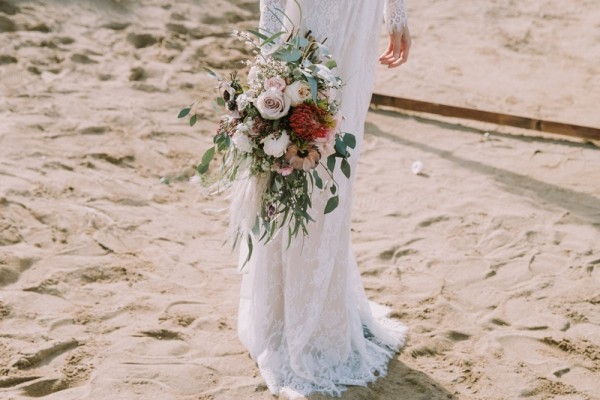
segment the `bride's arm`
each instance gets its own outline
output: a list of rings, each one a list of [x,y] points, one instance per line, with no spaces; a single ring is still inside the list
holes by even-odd
[[[283,13],[285,12],[287,0],[260,0],[260,29],[264,32],[273,34],[278,32],[281,30],[283,18]]]
[[[385,10],[386,24],[389,35],[389,44],[387,50],[380,56],[380,62],[390,68],[398,67],[407,61],[411,43],[410,33],[408,28],[406,7],[405,0],[385,0]]]

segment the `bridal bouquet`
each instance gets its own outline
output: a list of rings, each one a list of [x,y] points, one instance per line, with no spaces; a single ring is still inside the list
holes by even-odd
[[[243,82],[235,71],[225,80],[208,70],[218,81],[219,96],[217,102],[225,111],[213,140],[214,145],[205,152],[197,169],[203,185],[220,189],[236,184],[231,210],[231,228],[235,247],[240,235],[246,235],[249,251],[247,261],[252,257],[253,237],[268,243],[282,228],[288,232],[288,246],[299,233],[308,234],[307,224],[315,219],[309,214],[312,190],[329,190],[330,194],[322,213],[331,213],[338,206],[339,198],[333,172],[337,164],[346,178],[350,178],[349,150],[357,145],[354,135],[337,130],[339,105],[338,94],[342,81],[334,72],[336,64],[324,44],[318,42],[308,34],[302,35],[294,31],[290,35],[283,32],[270,36],[251,30],[246,33],[237,32],[233,33],[252,46],[256,58],[246,63],[250,66],[247,82]],[[179,118],[189,117],[191,126],[197,122],[190,106],[180,111]],[[216,160],[218,167],[210,168]]]

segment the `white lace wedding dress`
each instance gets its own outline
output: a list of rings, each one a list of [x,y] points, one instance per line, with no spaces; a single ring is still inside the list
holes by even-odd
[[[376,305],[368,302],[351,246],[350,228],[351,216],[351,182],[339,175],[340,206],[327,216],[321,214],[329,193],[314,193],[312,215],[317,221],[309,224],[309,236],[297,240],[287,249],[287,236],[281,235],[267,245],[256,244],[242,283],[238,329],[240,338],[256,362],[269,389],[274,395],[285,395],[292,398],[317,393],[339,396],[347,385],[365,385],[385,374],[389,360],[403,344],[406,327],[374,312]],[[324,40],[339,64],[339,72],[346,84],[343,91],[341,113],[344,118],[340,130],[356,134],[358,144],[350,159],[354,174],[363,137],[364,123],[372,91],[380,30],[385,7],[388,30],[400,29],[406,22],[405,0],[301,0],[302,22],[296,21],[304,31],[310,30],[317,39]],[[277,33],[281,28],[281,10],[300,19],[294,11],[296,3],[292,0],[261,0],[261,29]]]

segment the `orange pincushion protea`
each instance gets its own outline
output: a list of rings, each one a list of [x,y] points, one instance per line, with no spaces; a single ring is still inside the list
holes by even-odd
[[[335,122],[330,114],[326,111],[311,103],[303,103],[293,108],[289,119],[291,128],[297,136],[305,140],[313,140],[327,137],[330,130],[335,126]]]

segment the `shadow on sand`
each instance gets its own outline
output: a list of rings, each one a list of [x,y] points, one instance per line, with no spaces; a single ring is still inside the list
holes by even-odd
[[[389,364],[387,375],[379,379],[367,387],[351,387],[341,395],[341,400],[450,400],[448,399],[456,400],[457,398],[426,374],[412,369],[397,359],[392,359]],[[330,400],[331,397],[319,395],[314,395],[307,398],[310,400]]]
[[[415,148],[425,152],[435,154],[439,157],[476,173],[486,175],[494,181],[507,192],[529,198],[536,204],[542,206],[546,204],[562,208],[576,216],[586,223],[600,230],[600,198],[546,182],[504,169],[491,166],[481,162],[467,159],[456,155],[452,152],[434,147],[430,145],[406,139],[388,131],[381,130],[376,124],[366,123],[366,131],[378,137],[384,138],[402,146]],[[472,132],[472,129],[436,121],[434,125],[446,129],[457,130],[463,132]],[[591,145],[569,143],[565,145],[595,148]],[[526,139],[505,135],[513,139],[522,140]],[[377,112],[386,115],[399,115],[382,112]],[[548,142],[552,139],[544,139]]]

